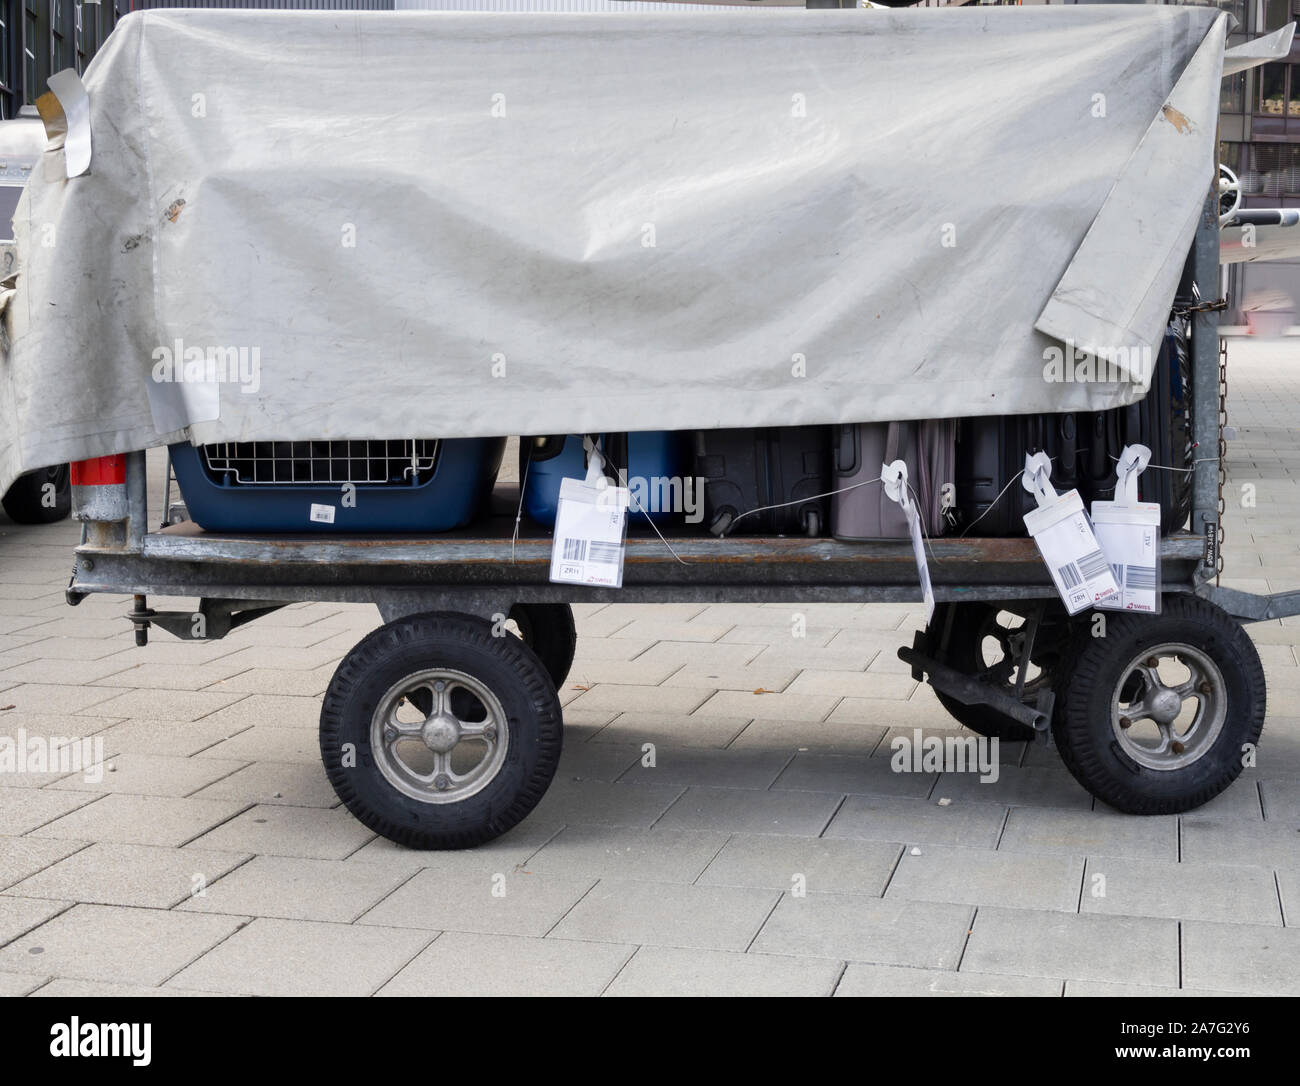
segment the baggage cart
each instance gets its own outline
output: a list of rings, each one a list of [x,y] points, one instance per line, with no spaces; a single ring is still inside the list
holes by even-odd
[[[92,592],[134,596],[129,620],[141,645],[155,626],[184,639],[213,639],[294,601],[367,602],[377,606],[385,622],[344,657],[323,699],[320,746],[328,776],[345,804],[363,823],[392,840],[419,847],[462,848],[494,838],[521,820],[539,800],[555,771],[563,736],[558,692],[572,660],[576,638],[570,604],[577,602],[900,602],[920,599],[916,563],[907,540],[858,543],[800,536],[669,535],[670,548],[647,527],[629,537],[621,590],[550,583],[551,538],[540,528],[514,530],[518,490],[499,484],[493,517],[469,528],[429,537],[238,534],[204,531],[191,523],[150,530],[143,452],[109,459],[95,486],[78,488],[76,515],[86,524],[67,598],[74,605]],[[1070,770],[1094,795],[1123,812],[1168,813],[1194,808],[1229,785],[1259,738],[1265,714],[1264,670],[1241,624],[1300,613],[1300,591],[1258,596],[1220,586],[1226,359],[1217,334],[1219,235],[1217,195],[1206,200],[1190,260],[1200,299],[1190,307],[1192,424],[1197,442],[1190,526],[1161,540],[1163,611],[1157,616],[1098,611],[1067,618],[1032,538],[933,538],[930,570],[938,606],[931,626],[898,652],[958,720],[981,734],[1054,742]],[[200,597],[198,611],[155,611],[147,603],[152,595]]]

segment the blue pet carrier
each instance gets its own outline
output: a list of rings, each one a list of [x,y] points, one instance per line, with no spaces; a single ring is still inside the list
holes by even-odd
[[[467,439],[334,440],[229,442],[198,447],[183,443],[170,446],[172,463],[190,518],[206,530],[234,532],[300,532],[347,533],[439,532],[464,526],[478,514],[495,481],[504,450],[505,438]]]

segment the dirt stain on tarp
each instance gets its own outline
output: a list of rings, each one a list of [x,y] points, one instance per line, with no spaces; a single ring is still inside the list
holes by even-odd
[[[1189,119],[1180,111],[1170,105],[1165,104],[1162,108],[1162,113],[1166,120],[1170,122],[1180,134],[1185,134],[1191,131],[1192,125]]]
[[[178,198],[170,204],[165,213],[166,218],[172,223],[176,222],[186,202],[183,198]]]

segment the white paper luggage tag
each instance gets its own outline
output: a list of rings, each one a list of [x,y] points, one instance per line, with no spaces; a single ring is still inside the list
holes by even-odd
[[[907,485],[907,468],[904,461],[897,460],[890,464],[882,464],[881,478],[886,496],[899,504],[906,518],[920,580],[928,625],[933,617],[935,602],[923,541],[918,510],[915,503],[911,501]]]
[[[617,587],[622,585],[624,553],[624,540],[629,502],[629,489],[609,484],[604,474],[604,458],[598,449],[590,446],[588,471],[585,480],[565,478],[561,482],[555,525],[549,578],[552,582]]]
[[[1151,450],[1142,444],[1124,447],[1117,469],[1116,501],[1093,501],[1092,518],[1096,534],[1121,590],[1119,596],[1100,602],[1099,607],[1156,614],[1161,608],[1160,544],[1160,506],[1156,503],[1143,503],[1138,501],[1138,478],[1150,462]]]
[[[1073,615],[1120,593],[1111,568],[1100,546],[1077,490],[1058,495],[1050,483],[1051,461],[1044,451],[1027,456],[1022,478],[1024,488],[1035,495],[1039,507],[1024,515],[1026,527],[1036,543],[1069,614]]]

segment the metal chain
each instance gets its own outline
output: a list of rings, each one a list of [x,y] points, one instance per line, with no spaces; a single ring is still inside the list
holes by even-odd
[[[1229,301],[1226,296],[1213,301],[1202,302],[1198,304],[1174,305],[1173,313],[1181,317],[1189,317],[1193,314],[1207,312],[1216,312],[1226,310]]]
[[[1224,519],[1226,508],[1224,493],[1226,478],[1226,466],[1227,444],[1224,434],[1228,419],[1227,408],[1228,387],[1227,382],[1227,339],[1220,336],[1219,380],[1218,443],[1218,546],[1216,560],[1216,586],[1218,586],[1224,566],[1223,550],[1224,540]]]

